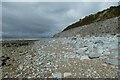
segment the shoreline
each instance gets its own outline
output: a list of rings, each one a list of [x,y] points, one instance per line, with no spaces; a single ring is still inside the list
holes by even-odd
[[[116,79],[118,76],[118,72],[117,74],[118,68],[118,58],[119,60],[118,51],[118,41],[117,36],[107,36],[105,37],[86,37],[82,38],[78,37],[79,38],[74,37],[62,38],[52,38],[49,40],[40,40],[36,41],[32,40],[29,41],[25,40],[21,41],[22,40],[6,42],[2,43],[5,45],[2,48],[2,56],[1,56],[4,62],[4,66],[2,62],[0,69],[1,68],[3,70],[3,74],[2,77],[5,78],[20,78],[18,77],[25,78],[29,77],[34,78],[60,78],[86,78],[84,77],[91,78],[97,78],[95,77],[102,78],[111,78],[115,77]],[[8,45],[11,43],[13,45]]]

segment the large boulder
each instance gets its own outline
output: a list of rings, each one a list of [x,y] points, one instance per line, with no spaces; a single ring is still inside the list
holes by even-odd
[[[82,47],[84,48],[80,48],[77,50],[76,51],[77,54],[84,55],[86,53],[84,52],[88,50],[88,47]]]
[[[98,58],[102,56],[102,54],[100,53],[92,53],[87,56],[91,59],[93,59]]]

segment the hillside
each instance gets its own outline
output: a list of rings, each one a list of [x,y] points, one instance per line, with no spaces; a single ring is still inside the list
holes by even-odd
[[[62,32],[59,33],[54,35],[53,37],[71,37],[76,36],[77,38],[77,36],[81,37],[90,36],[97,36],[95,37],[100,36],[113,35],[120,34],[120,28],[118,24],[118,22],[119,24],[118,19],[120,19],[120,15],[119,17],[116,17],[108,19],[101,21],[90,23],[92,24],[85,25],[75,28]]]
[[[79,20],[79,21],[72,24],[68,26],[68,27],[63,30],[63,32],[70,29],[79,27],[85,25],[87,25],[94,22],[102,21],[107,19],[116,17],[120,16],[119,12],[120,14],[120,6],[113,6],[109,8],[102,11],[95,13],[97,14],[92,14],[88,16],[86,16],[82,19]]]

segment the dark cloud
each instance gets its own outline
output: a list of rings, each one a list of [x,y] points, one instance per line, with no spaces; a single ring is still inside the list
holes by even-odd
[[[103,9],[113,5],[117,5],[117,3],[105,3],[93,2],[69,3],[64,2],[60,3],[55,2],[51,3],[53,2],[48,3],[50,2],[43,3],[41,2],[3,2],[2,5],[2,31],[3,37],[10,38],[33,38],[46,37],[50,37],[54,35],[56,33],[61,31],[70,24],[76,21],[85,16]]]

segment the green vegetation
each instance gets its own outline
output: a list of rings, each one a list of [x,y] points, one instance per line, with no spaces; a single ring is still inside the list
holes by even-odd
[[[64,31],[74,28],[85,25],[95,22],[105,20],[111,18],[120,16],[120,5],[118,6],[113,6],[105,10],[99,12],[95,14],[92,14],[88,16],[86,16],[82,19],[81,19],[77,22],[70,25],[66,28],[62,31]]]

